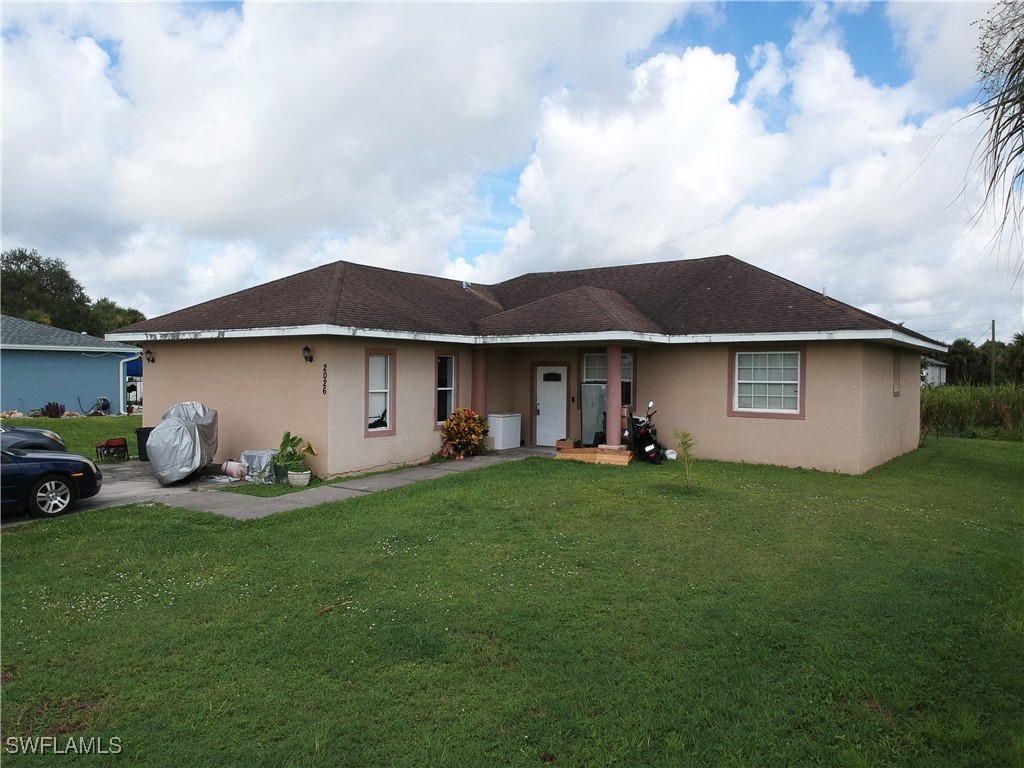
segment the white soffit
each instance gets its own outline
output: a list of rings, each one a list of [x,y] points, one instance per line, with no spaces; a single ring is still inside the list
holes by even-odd
[[[437,343],[500,346],[532,344],[558,344],[579,345],[597,342],[683,345],[700,344],[799,343],[819,341],[874,341],[899,345],[919,350],[946,351],[946,345],[929,342],[892,329],[821,331],[781,333],[749,333],[674,335],[613,331],[590,333],[526,334],[510,336],[487,336],[429,333],[323,325],[244,329],[112,334],[106,334],[107,341],[144,342],[323,336],[418,341]]]

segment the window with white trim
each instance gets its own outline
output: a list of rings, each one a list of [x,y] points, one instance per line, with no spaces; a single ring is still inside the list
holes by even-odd
[[[786,352],[737,352],[735,360],[735,384],[733,408],[737,411],[748,411],[772,413],[790,413],[795,414],[800,412],[800,352],[790,351]]]
[[[607,383],[607,353],[585,353],[583,357],[583,383]],[[621,393],[623,406],[633,404],[633,353],[622,353],[621,360]]]
[[[437,377],[436,408],[436,423],[444,423],[453,412],[455,400],[455,356],[439,354],[436,359]]]
[[[368,389],[367,406],[367,429],[371,431],[389,430],[392,416],[389,412],[391,404],[391,353],[368,353],[367,360],[367,385]]]

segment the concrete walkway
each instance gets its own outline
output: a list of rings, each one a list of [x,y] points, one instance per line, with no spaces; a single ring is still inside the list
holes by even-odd
[[[427,481],[452,474],[536,456],[555,457],[556,449],[542,446],[511,449],[463,460],[421,465],[354,479],[340,479],[331,484],[279,496],[267,498],[224,492],[225,483],[206,480],[163,486],[156,480],[148,463],[132,460],[116,464],[103,464],[104,484],[100,494],[75,505],[71,510],[78,511],[149,502],[224,515],[241,520],[261,518],[276,513],[359,497],[367,494]],[[5,515],[4,525],[20,521],[24,518],[8,520]]]

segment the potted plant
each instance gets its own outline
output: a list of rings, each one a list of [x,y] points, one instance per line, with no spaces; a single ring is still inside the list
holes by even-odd
[[[283,435],[278,454],[274,460],[275,474],[279,482],[287,482],[294,487],[303,487],[309,484],[312,472],[305,466],[305,456],[317,454],[311,443],[307,442],[302,448],[303,438],[286,431]]]

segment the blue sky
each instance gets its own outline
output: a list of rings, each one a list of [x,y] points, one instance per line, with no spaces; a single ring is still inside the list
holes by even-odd
[[[790,2],[598,4],[162,3],[3,3],[3,243],[65,260],[93,298],[107,296],[152,316],[338,259],[486,283],[533,271],[730,254],[941,339],[970,336],[995,316],[1001,339],[1023,330],[1021,282],[1013,283],[1014,247],[993,239],[995,225],[981,207],[975,155],[983,126],[968,115],[974,94],[977,21],[990,7],[984,3],[802,3]]]
[[[782,45],[789,41],[798,22],[807,12],[803,3],[786,2],[736,2],[712,6],[715,10],[708,13],[688,16],[678,28],[674,27],[661,38],[666,42],[684,47],[706,45],[716,50],[732,52],[739,60],[741,76],[749,77],[751,69],[746,65],[746,57],[754,47],[767,41],[775,41]],[[858,73],[878,85],[900,86],[912,75],[894,43],[886,15],[886,4],[881,2],[847,4],[844,10],[836,15],[836,27],[841,31],[845,49],[855,63]]]

